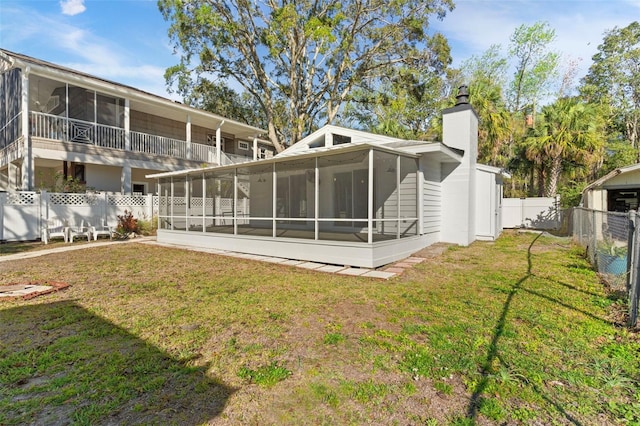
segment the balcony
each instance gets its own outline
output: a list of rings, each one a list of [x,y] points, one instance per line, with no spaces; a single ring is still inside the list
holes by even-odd
[[[216,147],[162,136],[133,131],[129,131],[129,141],[127,145],[127,133],[123,128],[66,118],[39,112],[30,112],[31,137],[92,145],[105,148],[131,151],[208,163],[216,163]],[[249,157],[221,153],[221,164],[233,164],[253,160]]]

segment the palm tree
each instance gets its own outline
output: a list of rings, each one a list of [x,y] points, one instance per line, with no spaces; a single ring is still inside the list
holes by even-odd
[[[496,84],[483,79],[475,79],[470,85],[470,96],[471,102],[478,114],[480,119],[479,127],[478,156],[478,161],[496,166],[505,167],[507,163],[509,155],[505,152],[509,139],[510,131],[512,123],[511,116],[505,108],[501,88]]]
[[[604,131],[604,119],[597,105],[581,102],[574,98],[561,98],[554,103],[542,109],[542,120],[534,135],[526,139],[527,157],[540,165],[544,164],[548,167],[545,179],[545,196],[555,196],[558,189],[558,184],[562,175],[565,162],[580,164],[584,167],[588,167],[603,157],[605,140]]]

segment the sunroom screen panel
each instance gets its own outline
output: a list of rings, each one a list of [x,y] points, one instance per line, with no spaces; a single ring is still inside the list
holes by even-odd
[[[369,149],[365,150],[327,156],[318,158],[319,180],[319,218],[324,219],[339,219],[336,224],[343,220],[354,219],[367,220],[367,211],[362,209],[362,205],[367,205],[366,200],[364,202],[354,196],[354,173],[357,179],[364,174],[357,171],[368,170],[368,161]],[[367,196],[358,190],[358,197]],[[352,221],[349,221],[350,227]]]
[[[261,164],[247,167],[240,167],[237,170],[238,186],[237,192],[238,198],[237,218],[238,224],[237,234],[242,235],[273,236],[273,164],[259,165]]]

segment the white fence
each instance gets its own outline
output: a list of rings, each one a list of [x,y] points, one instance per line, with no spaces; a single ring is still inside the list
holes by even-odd
[[[559,197],[535,197],[533,198],[507,198],[503,199],[502,210],[502,222],[503,228],[522,228],[545,229],[555,229],[559,228],[561,219],[560,214]]]
[[[24,241],[40,239],[42,226],[50,219],[59,219],[70,224],[79,224],[81,220],[94,221],[105,219],[109,224],[115,225],[117,221],[117,216],[123,214],[125,210],[132,212],[135,217],[141,219],[150,219],[157,214],[158,206],[158,198],[151,195],[137,196],[103,193],[87,194],[65,193],[39,193],[22,191],[14,192],[0,193],[0,241]]]

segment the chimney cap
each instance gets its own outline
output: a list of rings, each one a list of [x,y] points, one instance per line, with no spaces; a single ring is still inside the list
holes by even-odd
[[[456,96],[456,102],[455,106],[464,105],[469,104],[469,93],[468,86],[464,85],[461,85],[458,89],[458,93]]]

